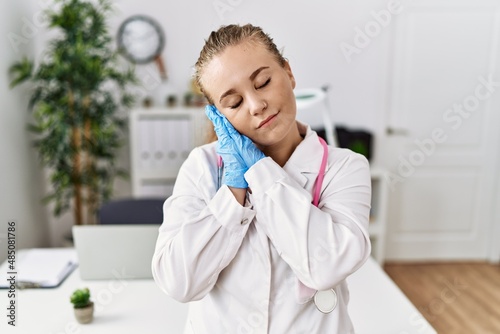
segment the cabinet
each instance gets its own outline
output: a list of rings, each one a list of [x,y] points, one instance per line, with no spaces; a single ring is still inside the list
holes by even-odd
[[[132,111],[130,115],[131,178],[132,184],[132,193],[134,197],[167,197],[171,195],[176,176],[182,164],[193,148],[204,143],[204,126],[208,123],[203,108],[180,108],[159,108],[137,109]]]
[[[372,245],[372,256],[379,264],[383,264],[385,257],[385,240],[387,216],[387,188],[385,175],[386,173],[383,169],[375,168],[371,168],[371,178],[372,196],[369,227],[370,238]]]

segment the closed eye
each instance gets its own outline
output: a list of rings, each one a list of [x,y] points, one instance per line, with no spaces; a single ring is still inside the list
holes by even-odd
[[[242,101],[241,99],[238,103],[232,106],[230,106],[231,109],[235,109],[239,107],[241,105]]]
[[[271,80],[271,78],[269,78],[265,83],[258,87],[256,88],[258,89],[263,88],[269,84]]]
[[[260,89],[265,87],[271,82],[271,78],[269,78],[261,85],[257,87],[256,88],[256,89]],[[243,100],[242,99],[238,101],[239,102],[233,105],[229,107],[232,109],[237,109],[241,104]]]

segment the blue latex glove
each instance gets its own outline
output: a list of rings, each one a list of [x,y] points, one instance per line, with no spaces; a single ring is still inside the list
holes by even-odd
[[[225,182],[228,186],[236,188],[247,188],[248,184],[244,178],[245,173],[252,165],[265,156],[248,137],[241,135],[223,115],[212,105],[208,105],[205,110],[207,117],[212,121],[216,133],[218,137],[217,152],[222,158],[224,162],[224,172]]]
[[[246,136],[239,133],[227,119],[227,118],[223,116],[223,122],[231,138],[235,142],[235,147],[238,153],[243,159],[247,167],[248,168],[252,167],[256,162],[265,157],[264,153],[259,149],[256,146],[250,138]]]

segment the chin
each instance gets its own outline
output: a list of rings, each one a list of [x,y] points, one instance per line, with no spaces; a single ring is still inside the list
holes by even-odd
[[[272,133],[264,138],[260,138],[260,140],[255,141],[253,140],[256,145],[258,146],[265,147],[269,147],[278,144],[283,141],[286,137],[287,136],[282,133]]]

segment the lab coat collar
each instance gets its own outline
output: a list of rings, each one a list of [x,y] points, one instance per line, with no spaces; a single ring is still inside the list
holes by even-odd
[[[310,128],[309,126],[297,121],[297,125],[299,129],[299,133],[305,137],[297,147],[283,168],[290,175],[303,186],[306,184],[309,179],[315,180],[321,166],[321,162],[323,153],[323,147],[319,141],[317,133]]]

